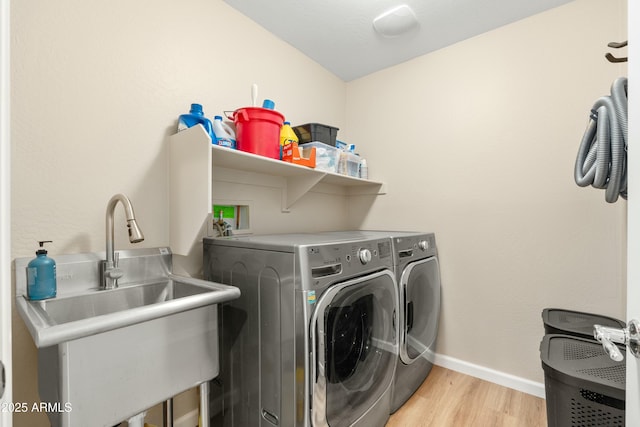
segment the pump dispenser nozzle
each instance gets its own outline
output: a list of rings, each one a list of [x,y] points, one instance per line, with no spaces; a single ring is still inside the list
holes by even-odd
[[[45,250],[44,247],[44,243],[52,243],[52,241],[48,240],[50,241],[38,241],[40,249],[39,248],[36,252],[36,254],[47,254],[46,248]]]

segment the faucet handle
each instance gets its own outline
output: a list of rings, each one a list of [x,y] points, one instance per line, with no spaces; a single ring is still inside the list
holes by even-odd
[[[123,276],[123,272],[121,269],[117,268],[113,268],[105,272],[106,277],[113,280],[113,286],[111,287],[117,287],[117,279],[121,278]]]
[[[113,270],[112,268],[109,273],[109,277],[116,280],[122,277],[124,273],[119,267],[119,252],[114,252]]]
[[[109,265],[110,263],[104,260],[100,262],[100,284],[101,282],[100,289],[110,289],[117,288],[118,286],[117,280],[123,276],[124,272],[118,266],[118,257],[115,253],[112,265]]]

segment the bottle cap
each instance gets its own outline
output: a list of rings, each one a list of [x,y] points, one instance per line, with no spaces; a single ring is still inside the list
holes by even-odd
[[[263,108],[272,109],[274,109],[275,105],[274,101],[273,101],[269,99],[265,99],[263,102]]]
[[[220,116],[216,115],[215,117],[214,115],[214,120],[222,120],[222,116]]]
[[[191,113],[202,113],[203,111],[202,105],[201,104],[193,103],[191,105]]]

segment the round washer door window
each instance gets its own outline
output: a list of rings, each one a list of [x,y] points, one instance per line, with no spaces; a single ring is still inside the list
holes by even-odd
[[[314,425],[349,426],[373,406],[390,385],[395,367],[397,340],[395,317],[397,304],[397,294],[395,280],[390,271],[384,271],[334,285],[325,292],[318,301],[311,326],[313,343],[312,364],[315,368],[313,404]]]

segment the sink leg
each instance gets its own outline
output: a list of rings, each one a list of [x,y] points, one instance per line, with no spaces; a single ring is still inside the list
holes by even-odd
[[[204,381],[206,382],[201,383],[199,387],[200,387],[200,427],[209,427],[210,423],[209,406],[209,381]]]
[[[173,427],[173,398],[170,398],[164,402],[163,405],[163,423],[164,427]]]
[[[131,417],[128,421],[128,423],[129,427],[144,427],[144,420],[146,413],[147,412],[143,412]]]

